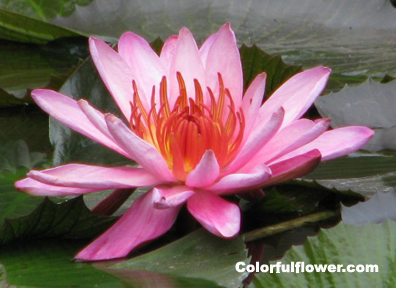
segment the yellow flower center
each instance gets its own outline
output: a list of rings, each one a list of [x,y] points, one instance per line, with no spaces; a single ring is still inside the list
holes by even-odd
[[[219,88],[217,102],[210,88],[207,88],[210,99],[209,103],[205,106],[203,92],[200,84],[195,78],[194,82],[195,90],[195,100],[188,96],[184,80],[180,73],[176,73],[179,87],[179,95],[173,108],[170,109],[167,92],[167,80],[164,75],[160,84],[160,106],[158,111],[155,106],[155,87],[153,87],[151,101],[151,108],[148,112],[144,107],[139,96],[138,90],[135,81],[132,86],[134,91],[130,124],[131,130],[140,137],[155,146],[162,155],[176,178],[180,181],[184,181],[188,173],[193,170],[200,161],[206,150],[212,150],[215,154],[221,168],[225,168],[235,157],[243,138],[245,121],[242,110],[236,113],[234,103],[228,89],[225,88],[221,74],[218,74]]]

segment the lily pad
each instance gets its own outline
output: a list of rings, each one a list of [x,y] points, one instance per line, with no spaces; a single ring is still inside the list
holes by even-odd
[[[336,127],[350,125],[364,125],[374,128],[376,132],[374,138],[363,148],[370,151],[377,151],[385,149],[396,149],[396,81],[392,81],[384,84],[369,79],[361,85],[351,87],[347,86],[340,91],[335,93],[331,93],[318,99],[315,103],[315,105],[322,116],[332,119],[331,127]]]
[[[302,246],[297,246],[290,249],[281,260],[271,261],[270,264],[275,264],[280,261],[283,264],[287,264],[300,262],[304,262],[305,266],[319,264],[327,265],[331,264],[338,265],[343,265],[341,272],[333,273],[328,271],[323,273],[316,272],[292,273],[259,273],[249,287],[288,287],[292,288],[309,287],[321,287],[325,288],[330,287],[394,287],[396,284],[394,276],[394,272],[396,265],[396,248],[394,242],[396,227],[396,222],[388,221],[381,224],[369,224],[359,227],[342,223],[331,229],[320,231],[316,237],[311,238]],[[361,273],[356,272],[352,273],[347,273],[346,269],[349,264],[355,265],[357,269],[361,269],[356,265],[378,265],[378,273],[371,272]],[[374,269],[374,266],[369,266],[370,269]]]
[[[343,222],[353,225],[357,225],[360,226],[370,222],[373,223],[382,223],[389,219],[395,221],[396,221],[396,192],[394,188],[391,192],[385,193],[377,193],[370,199],[365,202],[359,203],[351,207],[349,207],[342,205],[341,213]]]
[[[238,237],[231,239],[223,239],[215,236],[206,231],[201,229],[186,236],[168,245],[147,254],[117,264],[100,266],[106,271],[120,275],[128,276],[128,271],[141,270],[164,273],[172,275],[187,277],[200,278],[214,281],[222,286],[229,287],[238,287],[247,274],[241,274],[235,271],[235,263],[241,261],[248,264],[247,252],[242,237]]]
[[[349,156],[321,163],[314,171],[298,180],[306,183],[311,183],[317,185],[342,193],[350,194],[350,192],[357,193],[368,199],[379,191],[383,193],[392,191],[396,183],[396,160],[393,154],[388,155],[384,154],[355,153]]]

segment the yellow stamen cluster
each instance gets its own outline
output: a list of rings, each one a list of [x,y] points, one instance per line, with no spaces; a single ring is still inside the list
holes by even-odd
[[[208,94],[210,99],[208,104],[204,104],[204,95],[200,84],[195,78],[194,82],[195,92],[195,100],[188,97],[184,80],[181,74],[177,72],[177,77],[179,88],[179,95],[172,109],[169,104],[167,92],[167,79],[163,76],[160,86],[160,105],[158,110],[156,109],[155,96],[155,87],[153,87],[151,101],[151,108],[148,112],[144,107],[139,96],[137,85],[133,82],[134,91],[130,124],[131,129],[141,138],[155,146],[163,156],[174,175],[180,181],[184,181],[188,173],[195,168],[200,161],[206,150],[213,150],[221,168],[225,168],[235,157],[243,138],[245,121],[242,111],[236,112],[234,103],[229,91],[225,88],[221,73],[218,77],[219,87],[217,102],[211,89],[207,88]]]

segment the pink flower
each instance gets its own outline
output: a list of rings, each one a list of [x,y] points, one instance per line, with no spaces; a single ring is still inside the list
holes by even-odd
[[[240,57],[235,37],[230,25],[226,24],[215,34],[209,37],[199,50],[189,29],[182,28],[177,36],[170,37],[165,43],[159,57],[144,39],[130,32],[123,34],[118,44],[118,53],[100,39],[90,38],[89,45],[92,58],[103,80],[126,119],[122,120],[111,114],[103,114],[84,100],[77,101],[51,90],[34,90],[32,95],[36,103],[50,115],[65,125],[138,163],[139,167],[105,167],[81,164],[70,164],[40,171],[30,170],[28,177],[15,183],[17,188],[29,194],[55,196],[84,194],[102,190],[149,186],[153,188],[137,199],[116,224],[80,252],[75,258],[86,260],[99,260],[123,257],[136,247],[163,234],[171,228],[182,205],[186,203],[188,210],[199,223],[213,234],[226,238],[235,236],[240,230],[240,210],[237,204],[224,200],[222,196],[259,188],[302,176],[315,168],[319,162],[342,156],[359,149],[372,137],[373,131],[365,127],[353,126],[329,130],[329,119],[308,120],[300,118],[323,90],[331,70],[324,67],[317,67],[295,75],[283,85],[262,105],[266,79],[266,73],[258,74],[243,96],[243,78]]]

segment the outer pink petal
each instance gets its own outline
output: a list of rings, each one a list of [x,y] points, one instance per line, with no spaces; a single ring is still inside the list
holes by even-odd
[[[159,187],[153,188],[153,206],[158,209],[165,209],[177,206],[184,204],[187,200],[189,198],[195,193],[190,187],[182,186],[173,186],[169,187],[163,186],[165,187]]]
[[[15,187],[19,190],[32,195],[39,196],[46,196],[55,197],[60,196],[77,195],[95,192],[99,189],[78,188],[72,187],[64,187],[52,185],[45,184],[30,178],[25,178],[20,180],[15,183]]]
[[[194,79],[197,79],[201,85],[202,89],[206,88],[205,79],[205,74],[202,62],[198,52],[198,49],[195,41],[190,31],[186,28],[182,28],[179,33],[173,57],[171,62],[170,77],[170,103],[172,108],[179,94],[179,85],[176,76],[177,72],[180,72],[184,80],[186,87],[188,97],[190,97],[194,99],[195,95]]]
[[[163,46],[160,54],[160,58],[168,74],[170,73],[170,69],[172,58],[173,58],[177,42],[178,37],[176,36],[170,36],[165,42]]]
[[[260,152],[255,159],[259,159],[260,163],[269,163],[274,161],[273,159],[278,158],[312,141],[316,138],[322,134],[329,128],[330,120],[328,119],[320,119],[313,121],[306,119],[299,119],[294,122],[277,133],[265,146]]]
[[[202,226],[215,235],[226,238],[234,237],[240,231],[240,211],[238,205],[227,201],[215,194],[208,191],[199,191],[187,200],[187,207],[190,213],[200,222]]]
[[[243,80],[241,60],[234,33],[231,29],[230,25],[228,22],[218,31],[210,47],[205,64],[206,80],[206,85],[211,88],[213,92],[217,92],[218,82],[218,73],[221,73],[226,88],[228,88],[235,103],[236,107],[239,107],[243,92]]]
[[[281,126],[284,115],[284,111],[282,107],[270,117],[267,122],[260,123],[256,129],[252,132],[241,150],[237,156],[234,160],[230,165],[226,172],[228,174],[233,173],[248,164],[250,168],[256,166],[256,158],[254,155],[273,137]],[[255,165],[249,165],[253,161]]]
[[[242,100],[241,106],[244,113],[245,120],[246,122],[244,136],[247,137],[250,133],[254,126],[257,115],[260,107],[262,103],[265,91],[266,81],[267,77],[266,73],[259,73],[255,78],[249,86]]]
[[[301,177],[311,172],[318,166],[321,161],[321,153],[317,150],[312,150],[300,155],[296,156],[292,158],[270,165],[273,175],[263,186],[269,186],[296,178]]]
[[[190,187],[204,187],[209,185],[213,183],[218,178],[220,171],[220,167],[217,161],[215,154],[212,150],[207,150],[198,164],[187,176],[186,181],[186,185]]]
[[[218,191],[215,193],[223,195],[228,194],[233,194],[237,191],[250,189],[254,188],[259,187],[271,177],[272,172],[267,166],[263,165],[259,165],[250,171],[244,173],[230,174],[225,176],[214,185],[207,190],[214,191]]]
[[[282,127],[285,127],[295,120],[301,117],[313,103],[323,90],[326,84],[331,71],[329,68],[320,66],[300,73],[293,76],[274,92],[272,96],[266,101],[260,109],[260,113],[259,118],[264,119],[282,106],[286,110],[285,119]]]
[[[133,157],[134,160],[146,170],[159,179],[161,179],[169,182],[176,181],[172,173],[169,169],[166,162],[162,156],[153,146],[136,135],[119,119],[113,115],[107,113],[106,117],[106,121],[110,132],[119,145]]]
[[[71,98],[51,90],[41,89],[37,89],[32,92],[32,97],[39,106],[47,113],[58,121],[79,133],[101,144],[106,146],[115,151],[127,157],[129,157],[127,152],[126,152],[115,143],[113,139],[101,131],[93,124],[90,121],[81,109],[77,102]]]
[[[132,81],[135,77],[134,74],[128,65],[118,53],[101,40],[91,37],[89,40],[89,47],[91,56],[100,75],[104,83],[112,95],[119,108],[127,119],[130,119],[131,113],[130,101],[132,100],[133,92],[132,85]],[[142,101],[145,107],[149,107],[145,97],[143,97]]]
[[[121,37],[118,44],[118,50],[120,55],[129,65],[132,71],[136,71],[134,75],[139,88],[143,90],[149,104],[150,101],[153,86],[156,86],[156,91],[159,91],[159,84],[163,76],[167,76],[168,70],[167,72],[159,57],[147,42],[141,37],[131,32],[126,32]],[[159,103],[159,93],[156,93],[157,97],[156,102]]]
[[[120,258],[127,256],[129,252],[145,243],[162,235],[170,229],[177,217],[180,207],[175,207],[161,210],[153,208],[152,203],[152,191],[144,194],[137,199],[128,210],[112,227],[77,254],[75,258],[88,261],[107,260],[107,259]]]
[[[362,148],[372,137],[374,135],[374,131],[366,127],[360,126],[348,126],[327,131],[308,144],[301,147],[276,160],[276,162],[302,154],[313,149],[318,149],[322,155],[322,161],[330,160],[339,157],[347,155]]]
[[[48,169],[42,171],[32,170],[28,173],[29,177],[41,182],[52,185],[80,188],[84,188],[100,190],[115,189],[137,187],[153,186],[164,183],[164,181],[153,176],[142,168],[132,167],[104,167],[91,165],[77,164],[69,164]]]

